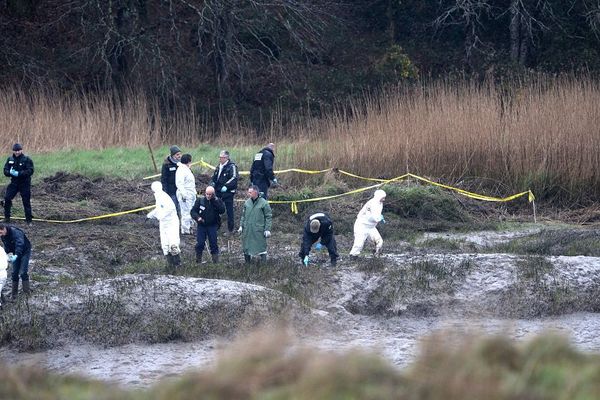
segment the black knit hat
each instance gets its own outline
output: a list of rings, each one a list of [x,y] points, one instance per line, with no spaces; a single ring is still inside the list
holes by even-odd
[[[177,146],[175,145],[170,147],[170,155],[172,156],[179,152],[181,152],[181,149]]]
[[[19,151],[23,149],[22,145],[19,143],[15,143],[12,148],[13,151]]]

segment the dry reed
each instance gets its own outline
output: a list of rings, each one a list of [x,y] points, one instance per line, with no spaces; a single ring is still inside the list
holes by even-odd
[[[471,81],[449,82],[442,81],[390,90],[378,96],[367,95],[318,120],[306,119],[290,124],[292,117],[279,110],[261,129],[261,135],[235,115],[224,118],[216,125],[195,112],[192,105],[173,110],[166,116],[155,101],[133,91],[119,96],[112,94],[65,94],[53,89],[27,92],[14,88],[6,89],[0,97],[0,137],[6,149],[16,140],[25,142],[29,152],[71,148],[94,149],[177,143],[195,145],[205,140],[230,146],[276,140],[297,144],[294,154],[281,154],[278,165],[318,169],[329,167],[343,168],[363,175],[391,177],[410,172],[465,185],[485,178],[501,190],[494,194],[503,194],[515,190],[533,189],[538,195],[579,200],[598,198],[600,190],[600,86],[592,78],[535,78],[526,84],[513,82],[507,84],[479,83]]]

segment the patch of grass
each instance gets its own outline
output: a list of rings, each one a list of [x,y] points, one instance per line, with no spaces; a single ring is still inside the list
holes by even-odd
[[[423,242],[420,246],[427,248],[438,249],[452,251],[456,251],[461,249],[461,243],[455,240],[440,238],[432,238],[434,239],[429,239]]]
[[[460,203],[454,198],[446,192],[436,187],[432,186],[410,185],[412,186],[398,185],[386,185],[384,188],[388,194],[386,199],[385,208],[404,218],[432,221],[437,220],[452,222],[467,222],[471,219],[462,209]]]
[[[491,251],[521,254],[548,255],[558,256],[560,255],[571,256],[576,256],[580,255],[598,257],[600,256],[600,233],[594,230],[554,229],[544,230],[537,234],[530,235],[526,237],[515,239],[507,243],[496,246]]]
[[[542,283],[546,275],[554,271],[554,267],[552,263],[544,257],[534,256],[522,258],[518,261],[516,266],[517,275],[520,280],[529,281],[538,284]]]
[[[39,310],[30,306],[28,297],[20,296],[17,302],[9,305],[5,305],[0,315],[0,345],[10,345],[24,351],[33,351],[47,348],[50,345],[48,331],[47,318],[45,314]]]

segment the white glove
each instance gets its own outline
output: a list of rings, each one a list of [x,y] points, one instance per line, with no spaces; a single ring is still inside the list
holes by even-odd
[[[238,233],[242,233],[243,229],[241,226],[240,226],[238,230]]]
[[[271,232],[269,230],[265,230],[267,231],[264,231],[264,236],[265,238],[269,238],[271,236]]]

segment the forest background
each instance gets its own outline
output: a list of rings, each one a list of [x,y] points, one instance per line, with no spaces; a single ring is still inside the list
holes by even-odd
[[[290,166],[341,167],[363,175],[393,177],[408,171],[454,182],[467,181],[473,177],[489,179],[494,194],[532,188],[540,199],[557,199],[561,204],[584,205],[593,203],[600,193],[599,94],[597,76],[600,66],[600,3],[590,0],[358,0],[352,1],[296,0],[199,1],[177,0],[6,0],[0,3],[0,130],[3,141],[23,140],[29,150],[48,151],[66,148],[99,148],[211,141],[249,143],[272,140],[317,144],[297,151],[289,160]]]

